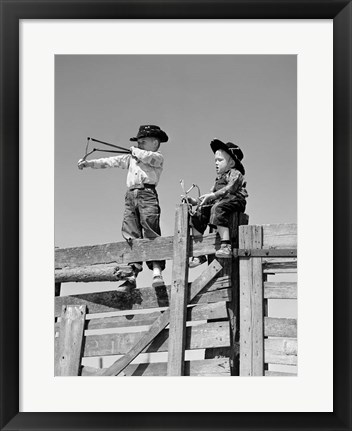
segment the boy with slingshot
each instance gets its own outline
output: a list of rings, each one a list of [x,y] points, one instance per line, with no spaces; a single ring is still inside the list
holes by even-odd
[[[159,149],[161,143],[169,141],[167,134],[156,125],[144,125],[139,128],[138,135],[129,140],[133,142],[137,142],[137,146],[133,146],[129,149],[115,146],[120,151],[111,151],[122,153],[120,155],[92,160],[86,160],[87,155],[91,154],[94,150],[78,161],[78,169],[89,167],[95,169],[117,167],[128,170],[126,183],[127,187],[125,198],[125,208],[122,229],[122,234],[128,243],[132,243],[133,239],[144,238],[152,239],[161,235],[160,226],[160,207],[156,189],[163,169],[164,158]],[[165,261],[146,262],[148,268],[153,271],[153,287],[164,285],[162,272],[165,268]],[[131,262],[132,275],[126,278],[132,285],[136,285],[136,277],[142,269],[142,262]],[[107,144],[101,141],[93,140],[93,141]]]

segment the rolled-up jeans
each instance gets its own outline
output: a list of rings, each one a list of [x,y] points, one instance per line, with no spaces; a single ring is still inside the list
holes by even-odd
[[[127,190],[125,197],[125,208],[122,229],[122,235],[128,242],[133,239],[138,239],[145,238],[152,239],[161,236],[160,223],[160,209],[158,195],[155,188],[143,188],[141,189]],[[130,264],[135,267],[138,272],[142,270],[142,262],[131,262]],[[165,260],[160,261],[156,261],[160,266],[161,270],[165,270]],[[153,269],[153,261],[147,261],[146,263],[149,269]]]
[[[208,225],[212,227],[222,226],[227,227],[229,222],[229,219],[232,213],[237,212],[244,212],[245,210],[246,204],[245,200],[240,200],[231,196],[218,200],[214,201],[212,204],[198,207],[197,211],[191,218],[191,225],[198,231],[203,234],[206,229]]]

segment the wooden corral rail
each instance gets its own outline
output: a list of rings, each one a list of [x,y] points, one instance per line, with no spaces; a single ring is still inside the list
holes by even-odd
[[[239,225],[247,225],[248,217],[242,214],[235,214],[230,221],[234,258],[218,262],[211,257],[220,246],[219,238],[215,233],[196,238],[190,237],[188,231],[188,215],[186,206],[181,204],[176,208],[175,237],[161,237],[154,240],[136,240],[130,245],[124,242],[55,250],[55,280],[56,284],[55,313],[55,375],[85,375],[89,376],[110,375],[192,375],[209,375],[226,376],[239,374],[239,278],[238,263],[260,259],[263,281],[266,276],[266,271],[287,270],[280,259],[268,256],[256,258],[241,255],[238,241]],[[115,271],[122,269],[127,276],[129,271],[128,263],[134,261],[160,260],[173,259],[172,286],[133,288],[127,284],[120,286],[114,283],[110,291],[64,296],[60,296],[60,282],[119,281]],[[278,251],[275,247],[296,248],[296,242],[287,239],[295,234],[295,225],[282,225],[280,229],[275,226],[262,226],[262,247]],[[295,322],[271,320],[262,311],[262,343],[264,352],[264,337],[295,336]],[[276,362],[279,352],[286,351],[288,357],[297,354],[297,343],[268,338],[265,342],[265,362]],[[188,260],[190,256],[209,255],[209,264],[201,275],[190,284],[188,280]],[[292,296],[294,284],[279,285],[274,282],[263,282],[263,308],[268,297]],[[95,368],[82,366],[82,358],[104,357],[118,354],[119,359],[108,368]],[[155,362],[155,357],[165,351],[163,362]],[[193,353],[198,353],[202,356],[195,359]],[[287,335],[287,328],[291,328],[291,335]],[[242,372],[248,376],[255,373]],[[73,341],[75,348],[70,351]],[[264,370],[264,353],[262,357]]]

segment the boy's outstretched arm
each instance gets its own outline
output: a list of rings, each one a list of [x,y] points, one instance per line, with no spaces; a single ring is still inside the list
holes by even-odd
[[[163,155],[159,152],[142,150],[142,149],[135,147],[131,147],[132,156],[139,160],[140,161],[145,164],[147,164],[153,167],[162,167],[163,165],[164,159]]]
[[[86,167],[90,167],[94,169],[105,168],[116,167],[120,167],[126,170],[129,166],[130,154],[122,155],[112,157],[96,159],[92,160],[86,160],[80,159],[78,162],[78,169],[82,169]]]

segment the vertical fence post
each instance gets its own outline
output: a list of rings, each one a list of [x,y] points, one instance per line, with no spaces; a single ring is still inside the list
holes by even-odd
[[[63,306],[60,325],[58,343],[56,344],[57,352],[55,352],[55,376],[78,376],[80,368],[81,362],[86,311],[86,305],[82,305],[80,306]]]
[[[55,283],[55,296],[60,296],[61,292],[61,283],[59,282],[57,283]]]
[[[239,375],[239,262],[238,257],[232,257],[232,259],[225,260],[221,263],[224,267],[222,275],[229,275],[231,282],[232,300],[227,303],[227,307],[230,324],[231,338],[231,350],[230,357],[231,375]],[[248,224],[248,215],[237,212],[231,216],[229,223],[231,244],[232,244],[232,248],[238,248],[239,244],[238,234],[239,226]]]
[[[240,376],[264,376],[264,341],[263,322],[264,318],[263,313],[263,287],[262,264],[262,257],[241,257],[239,262],[240,270]],[[258,249],[262,248],[262,226],[243,226],[239,228],[239,248],[244,249]]]
[[[181,204],[176,207],[175,229],[173,247],[173,262],[170,307],[170,322],[169,337],[168,360],[168,369],[167,374],[170,376],[180,376],[184,374],[184,357],[185,349],[186,327],[188,288],[188,269],[189,247],[190,240],[189,235],[189,218],[188,209],[186,204]]]

